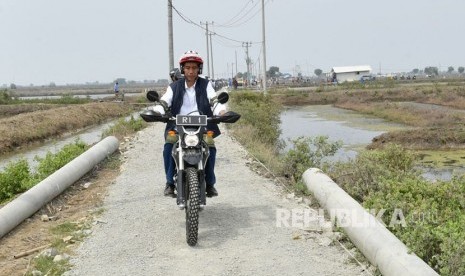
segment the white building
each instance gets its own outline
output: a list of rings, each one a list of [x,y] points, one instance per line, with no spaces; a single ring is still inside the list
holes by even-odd
[[[338,83],[346,82],[358,81],[360,80],[362,76],[367,75],[371,75],[370,74],[372,70],[371,66],[367,65],[363,65],[361,66],[353,66],[337,67],[333,67],[330,72],[329,76],[332,81],[337,80]]]

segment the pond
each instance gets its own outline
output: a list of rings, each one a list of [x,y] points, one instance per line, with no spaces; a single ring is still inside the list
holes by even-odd
[[[358,150],[360,150],[370,143],[373,138],[385,132],[393,130],[403,129],[407,128],[402,125],[388,122],[375,117],[371,117],[348,110],[337,108],[330,105],[314,105],[302,107],[288,107],[281,115],[281,127],[282,133],[280,138],[286,142],[286,149],[290,148],[291,144],[288,139],[294,139],[300,136],[328,136],[331,142],[342,141],[343,146],[336,154],[334,158],[341,161],[345,161],[356,156]]]
[[[295,107],[287,107],[285,111],[281,114],[281,127],[282,133],[280,138],[286,142],[286,147],[284,151],[288,150],[291,146],[289,139],[294,139],[300,136],[308,136],[312,137],[324,135],[329,137],[329,141],[335,142],[340,140],[344,145],[333,157],[329,158],[330,161],[346,161],[355,157],[359,151],[364,150],[367,145],[370,144],[373,138],[385,132],[406,129],[409,127],[403,125],[390,122],[374,117],[348,110],[337,108],[330,105],[311,105],[313,106]],[[428,156],[438,156],[445,154],[447,158],[452,159],[453,155],[449,152],[434,152],[421,152],[425,161],[424,165],[418,167],[423,171],[422,176],[431,181],[438,180],[442,180],[449,181],[453,175],[461,175],[465,172],[465,168],[459,164],[454,163],[448,164],[443,163],[439,166],[428,160]],[[464,159],[465,152],[461,151],[453,151],[458,157],[454,159]]]

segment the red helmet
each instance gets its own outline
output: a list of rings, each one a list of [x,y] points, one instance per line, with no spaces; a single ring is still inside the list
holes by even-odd
[[[181,74],[184,74],[184,64],[187,62],[194,62],[198,63],[199,67],[199,74],[202,74],[203,62],[203,60],[201,56],[195,51],[190,50],[190,51],[185,52],[181,57],[179,61],[180,66],[181,70]]]

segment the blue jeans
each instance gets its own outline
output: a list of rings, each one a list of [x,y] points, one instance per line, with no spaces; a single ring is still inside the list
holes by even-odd
[[[174,144],[170,143],[165,143],[163,153],[164,164],[166,179],[166,183],[175,185],[173,179],[176,167],[174,159],[172,157],[172,150]],[[205,168],[205,180],[207,186],[212,186],[216,183],[216,179],[214,171],[216,156],[216,147],[210,147],[209,150],[210,155]]]

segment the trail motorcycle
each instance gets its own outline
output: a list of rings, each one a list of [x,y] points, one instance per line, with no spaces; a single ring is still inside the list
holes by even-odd
[[[139,115],[147,122],[162,122],[167,123],[174,120],[176,126],[175,131],[177,141],[175,143],[173,147],[172,156],[176,165],[175,182],[177,193],[177,205],[181,210],[185,210],[186,220],[186,241],[191,246],[196,246],[198,237],[199,211],[205,207],[206,203],[206,196],[205,169],[209,156],[209,148],[207,140],[212,138],[211,133],[207,133],[207,123],[234,123],[241,117],[237,113],[230,111],[221,116],[208,117],[205,115],[183,115],[171,116],[165,105],[166,116],[149,109],[144,111]],[[209,102],[214,109],[217,103],[225,104],[229,99],[229,95],[225,92],[223,92]],[[147,99],[152,102],[165,106],[159,100],[159,94],[155,91],[149,91],[147,94]]]

